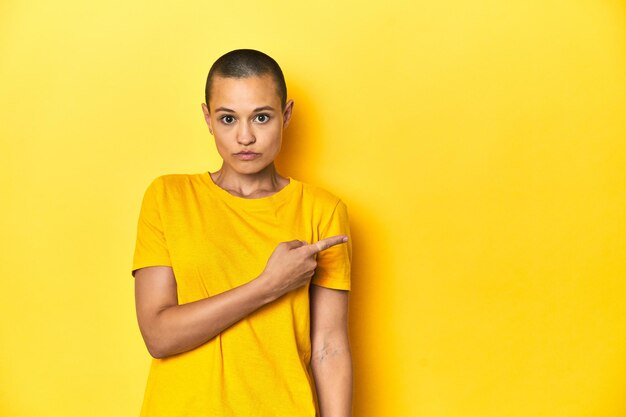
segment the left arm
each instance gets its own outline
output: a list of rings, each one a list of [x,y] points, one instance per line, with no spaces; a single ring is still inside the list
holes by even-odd
[[[321,417],[352,417],[352,361],[349,343],[348,328],[348,297],[349,291],[325,288],[317,285],[310,285],[311,335],[312,349],[311,366],[315,382]]]

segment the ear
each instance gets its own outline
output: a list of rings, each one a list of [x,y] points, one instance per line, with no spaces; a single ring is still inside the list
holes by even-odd
[[[283,128],[287,127],[289,123],[291,118],[294,105],[294,101],[293,100],[289,100],[286,104],[285,106],[285,110],[283,112]]]
[[[211,134],[212,135],[213,135],[213,131],[211,121],[211,119],[208,107],[205,103],[202,103],[202,110],[204,115],[205,121]]]

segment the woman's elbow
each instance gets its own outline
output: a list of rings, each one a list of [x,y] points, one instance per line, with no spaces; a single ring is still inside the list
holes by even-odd
[[[148,352],[153,358],[157,359],[161,359],[167,356],[165,350],[162,345],[163,344],[159,342],[159,338],[152,335],[148,334],[148,332],[142,330],[142,334],[144,343]]]
[[[147,343],[146,341],[146,347],[149,353],[153,358],[158,359],[162,359],[168,356],[166,352],[157,344],[153,343]]]
[[[146,348],[151,356],[156,359],[162,359],[173,354],[172,353],[167,339],[159,325],[158,318],[154,316],[153,320],[148,320],[140,323],[140,329]]]

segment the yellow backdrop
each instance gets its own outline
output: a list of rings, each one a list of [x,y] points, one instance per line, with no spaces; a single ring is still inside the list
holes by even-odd
[[[219,169],[219,158],[202,118],[203,87],[209,65],[225,51],[245,47],[261,49],[281,62],[296,111],[278,165],[282,173],[325,187],[345,199],[351,216],[354,244],[354,268],[350,323],[355,370],[354,417],[524,417],[625,416],[626,404],[626,4],[622,1],[463,1],[297,2],[284,0],[275,2],[23,1],[4,0],[0,5],[0,98],[1,176],[0,415],[10,417],[53,416],[138,416],[150,359],[137,327],[130,270],[140,199],[151,178],[164,173],[191,173]]]

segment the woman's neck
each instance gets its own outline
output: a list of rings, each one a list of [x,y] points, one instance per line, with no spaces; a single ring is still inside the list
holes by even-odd
[[[253,174],[243,174],[235,172],[223,164],[221,168],[214,173],[210,173],[213,182],[226,191],[236,196],[246,198],[259,198],[268,196],[276,193],[289,184],[289,180],[281,176],[275,168],[274,164],[270,164],[263,170]]]

